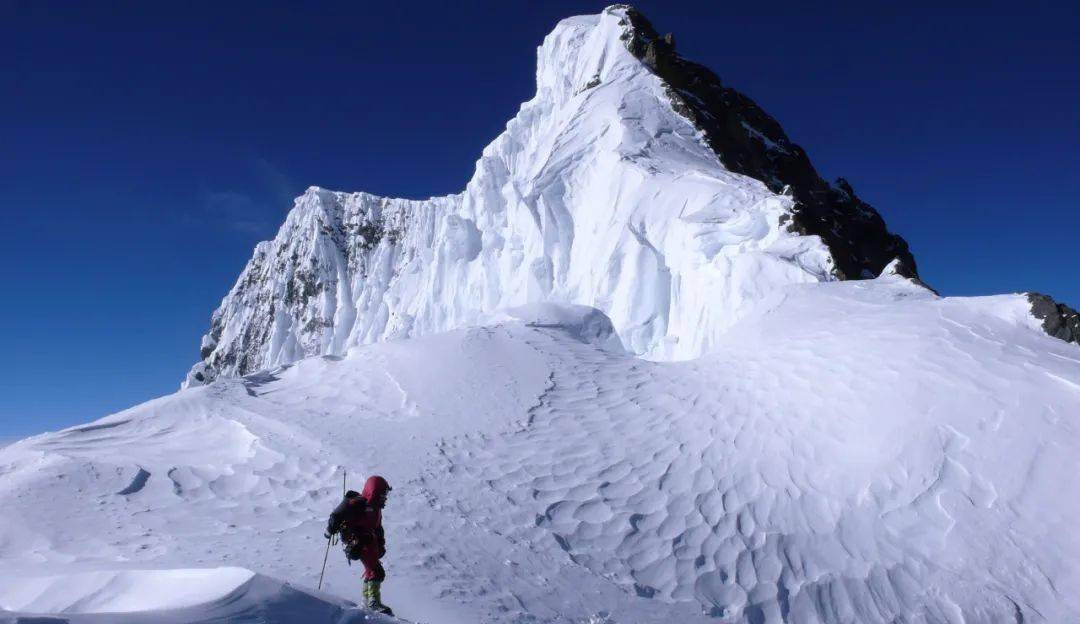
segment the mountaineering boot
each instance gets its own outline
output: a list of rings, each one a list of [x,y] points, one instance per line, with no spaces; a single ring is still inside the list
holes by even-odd
[[[373,611],[388,615],[393,615],[392,609],[382,603],[381,598],[380,582],[372,580],[364,580],[363,594],[366,608]]]
[[[373,602],[372,591],[373,581],[364,580],[363,585],[363,603],[366,608]]]

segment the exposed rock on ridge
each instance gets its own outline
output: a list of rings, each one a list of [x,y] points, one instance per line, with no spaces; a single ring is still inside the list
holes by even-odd
[[[1042,322],[1043,329],[1048,335],[1068,342],[1080,344],[1080,313],[1068,306],[1057,302],[1049,296],[1033,292],[1026,294],[1031,305],[1031,312],[1034,317]]]
[[[274,240],[260,243],[229,294],[212,316],[210,331],[201,339],[200,360],[189,373],[187,383],[202,384],[213,380],[222,371],[245,374],[265,368],[268,362],[285,363],[315,354],[340,353],[345,347],[345,339],[334,329],[353,326],[356,316],[357,290],[381,280],[371,279],[373,271],[382,271],[387,258],[376,249],[396,246],[403,234],[408,213],[418,214],[417,201],[384,199],[364,193],[340,194],[313,187],[301,197]]]
[[[708,68],[684,59],[676,53],[673,34],[660,36],[647,19],[633,7],[622,5],[615,7],[624,12],[630,27],[624,35],[627,48],[667,84],[673,108],[686,117],[703,133],[709,145],[729,170],[758,179],[780,194],[789,187],[796,201],[794,216],[790,226],[795,232],[820,236],[828,246],[836,263],[837,278],[858,279],[876,276],[895,258],[901,259],[900,270],[905,277],[918,277],[915,260],[903,238],[889,232],[884,221],[874,208],[859,198],[847,181],[840,177],[831,185],[820,177],[802,148],[790,141],[778,122],[742,93],[723,85],[719,77]]]

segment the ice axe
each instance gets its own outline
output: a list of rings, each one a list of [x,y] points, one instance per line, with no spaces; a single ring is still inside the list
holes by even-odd
[[[325,568],[328,560],[328,556],[331,545],[334,540],[335,535],[329,535],[328,541],[320,575],[318,586],[318,590],[321,591],[321,584],[322,586],[325,572]],[[343,470],[343,498],[346,492],[347,471]]]

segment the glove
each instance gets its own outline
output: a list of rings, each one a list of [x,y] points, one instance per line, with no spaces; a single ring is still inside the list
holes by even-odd
[[[327,531],[324,531],[324,538],[329,540],[332,536],[332,534]]]

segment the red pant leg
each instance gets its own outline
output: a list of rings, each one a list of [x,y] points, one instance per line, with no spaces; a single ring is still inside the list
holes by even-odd
[[[360,560],[365,567],[363,579],[381,582],[385,579],[385,571],[381,563],[378,550],[374,548],[364,548],[360,554]]]

